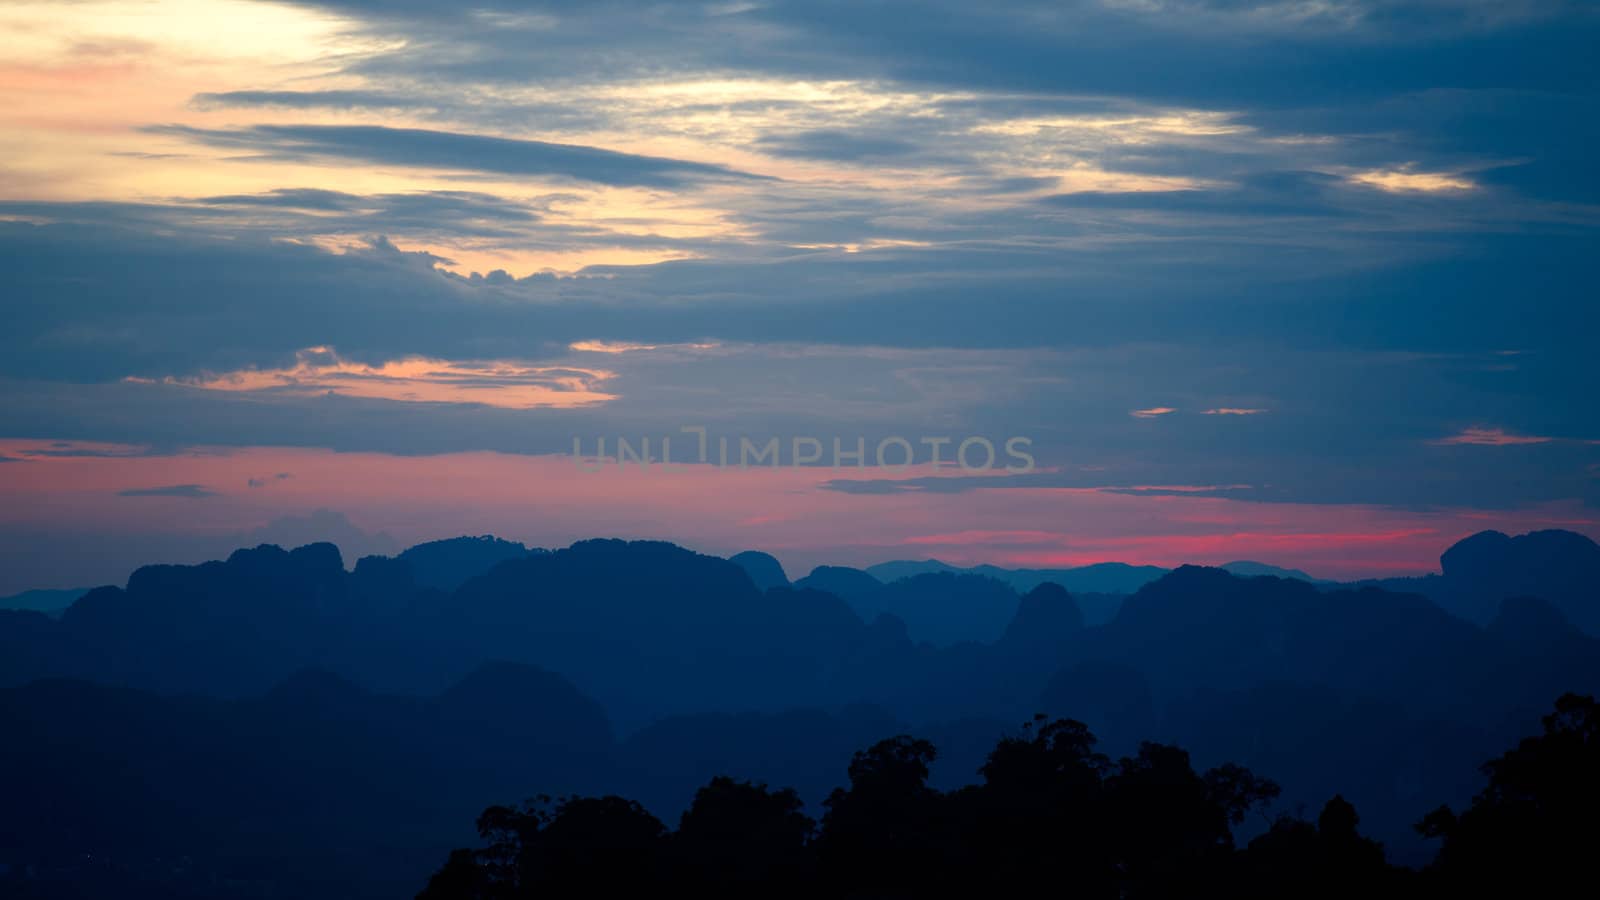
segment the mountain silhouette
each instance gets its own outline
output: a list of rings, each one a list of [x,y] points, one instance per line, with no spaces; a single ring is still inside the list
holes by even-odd
[[[882,614],[892,615],[905,622],[912,639],[943,646],[963,641],[989,642],[997,639],[1017,613],[1020,598],[1004,582],[978,575],[934,572],[912,576],[887,583],[878,591],[859,601],[856,609],[865,619]]]
[[[413,546],[399,554],[398,559],[408,564],[414,581],[421,586],[453,591],[470,579],[486,573],[502,562],[546,551],[530,550],[520,543],[503,540],[490,535],[475,537],[463,537],[429,542]]]
[[[1270,576],[1282,578],[1292,578],[1315,584],[1331,584],[1335,582],[1325,579],[1317,579],[1298,569],[1285,568],[1255,561],[1241,560],[1222,564],[1219,568],[1242,577]]]
[[[1547,530],[1511,537],[1498,532],[1484,531],[1455,544],[1440,557],[1444,586],[1441,600],[1472,621],[1486,621],[1498,611],[1501,600],[1516,596],[1537,597],[1551,603],[1580,628],[1592,634],[1600,633],[1600,545],[1584,536],[1569,531]]]
[[[875,596],[884,584],[866,571],[849,567],[831,566],[817,566],[808,575],[795,582],[795,586],[830,593],[847,601],[856,609],[872,608]]]
[[[1012,569],[989,565],[979,565],[967,568],[958,567],[935,559],[917,561],[891,561],[868,567],[867,572],[879,580],[886,583],[918,575],[933,573],[974,574],[994,579],[1007,584],[1020,593],[1025,593],[1043,583],[1056,583],[1075,593],[1114,594],[1129,594],[1166,573],[1167,569],[1155,566],[1138,566],[1117,562],[1107,562],[1060,569]]]
[[[78,589],[30,590],[0,598],[0,610],[29,611],[54,614],[62,612],[80,597],[87,592],[87,587]]]
[[[729,561],[743,569],[758,588],[764,591],[774,587],[788,587],[790,582],[778,560],[770,555],[759,551],[744,551],[729,558]]]
[[[1388,589],[1423,593],[1444,609],[1477,624],[1488,624],[1499,611],[1501,602],[1512,597],[1538,597],[1553,605],[1572,623],[1590,635],[1600,636],[1600,545],[1583,535],[1563,530],[1543,530],[1512,537],[1496,531],[1479,532],[1454,544],[1440,556],[1441,574],[1414,578],[1387,579],[1370,582]]]
[[[1396,860],[1421,866],[1434,847],[1412,828],[1421,810],[1469,803],[1480,762],[1535,726],[1553,695],[1600,693],[1600,644],[1570,617],[1586,583],[1584,540],[1544,535],[1531,542],[1488,536],[1451,549],[1445,575],[1350,587],[1184,565],[1121,598],[1103,621],[1085,614],[1084,596],[1045,582],[1024,593],[984,575],[938,571],[883,584],[861,570],[821,567],[792,585],[761,588],[741,564],[660,542],[592,540],[544,553],[485,537],[435,543],[419,554],[363,558],[348,572],[335,546],[252,547],[200,566],[144,566],[123,586],[92,589],[57,619],[37,612],[0,611],[0,681],[7,719],[30,738],[6,751],[14,796],[0,841],[36,861],[85,848],[116,848],[121,859],[205,858],[208,873],[249,881],[247,857],[266,852],[302,896],[353,896],[363,890],[354,856],[315,862],[316,848],[336,845],[389,858],[440,849],[488,801],[581,789],[633,796],[664,823],[689,808],[698,789],[717,775],[802,789],[805,814],[820,821],[853,751],[894,734],[920,732],[942,747],[927,782],[941,792],[966,784],[1007,724],[1041,713],[1084,721],[1112,752],[1136,759],[1141,740],[1179,742],[1201,767],[1233,761],[1274,776],[1285,803],[1320,809],[1336,793],[1360,809],[1361,825]],[[1471,578],[1481,599],[1519,587],[1539,590],[1499,597],[1483,623],[1450,612]],[[1271,837],[1297,854],[1318,848],[1315,825]],[[234,808],[266,832],[210,822]],[[424,784],[412,798],[386,796],[398,784]],[[1530,559],[1568,574],[1530,577]],[[417,580],[417,564],[435,566],[429,584]],[[339,844],[345,827],[369,841]],[[265,832],[274,846],[250,849]]]
[[[1084,617],[1071,595],[1058,584],[1046,583],[1036,587],[1020,599],[1016,612],[1007,625],[1000,639],[1000,644],[1019,652],[1025,652],[1023,648],[1041,648],[1047,652],[1063,650],[1069,639],[1077,635],[1084,627]]]
[[[260,698],[226,701],[194,697],[171,697],[68,680],[46,680],[0,691],[0,717],[29,740],[0,742],[0,851],[42,861],[86,853],[130,867],[111,896],[171,896],[165,890],[123,891],[183,858],[198,869],[187,876],[225,896],[252,896],[268,889],[285,896],[395,897],[414,893],[435,856],[469,836],[468,827],[484,796],[592,790],[610,781],[610,728],[599,708],[549,673],[503,666],[480,671],[455,689],[431,698],[371,694],[328,672],[299,672]]]

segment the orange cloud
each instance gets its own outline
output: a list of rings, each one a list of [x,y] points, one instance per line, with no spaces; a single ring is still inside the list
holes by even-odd
[[[1476,187],[1475,183],[1454,173],[1432,173],[1411,171],[1408,167],[1397,170],[1375,170],[1356,173],[1349,177],[1352,182],[1392,193],[1432,193],[1469,191]]]
[[[588,352],[610,354],[620,354],[632,352],[665,349],[709,350],[721,346],[715,342],[676,344],[654,344],[627,342],[617,342],[597,340],[583,340],[569,344],[569,349],[576,352]]]
[[[303,394],[333,393],[345,396],[415,402],[479,404],[507,408],[570,408],[596,405],[615,399],[615,395],[599,391],[599,385],[615,376],[606,370],[558,366],[535,366],[505,361],[462,362],[413,356],[373,365],[342,360],[330,347],[314,347],[299,351],[294,366],[276,369],[247,369],[192,378],[166,378],[161,381],[209,390]],[[131,377],[127,381],[150,381]]]

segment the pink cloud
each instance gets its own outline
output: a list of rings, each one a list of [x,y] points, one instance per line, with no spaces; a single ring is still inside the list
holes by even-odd
[[[1549,437],[1518,435],[1509,433],[1501,428],[1476,426],[1466,428],[1457,434],[1432,442],[1441,445],[1511,446],[1546,443],[1554,439]]]

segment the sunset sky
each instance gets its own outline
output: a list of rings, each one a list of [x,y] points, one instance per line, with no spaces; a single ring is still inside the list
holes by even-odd
[[[596,536],[663,538],[714,554],[764,548],[792,569],[919,557],[1025,566],[1261,560],[1333,577],[1429,572],[1448,543],[1476,531],[1563,527],[1600,537],[1600,292],[1600,175],[1600,7],[1558,0],[1093,0],[1043,3],[438,1],[434,0],[6,0],[0,22],[0,592],[121,582],[141,562],[199,562],[246,543],[336,540],[348,560],[435,538],[487,532],[548,547]],[[580,469],[571,451],[672,437],[674,457],[691,463],[696,426],[716,440],[779,441],[782,466]],[[928,463],[921,440],[980,436],[1002,449],[991,472]],[[865,464],[789,466],[793,439],[867,447]],[[877,466],[872,448],[894,435],[919,448],[913,467]],[[1005,440],[1026,437],[1033,471],[1006,472]]]

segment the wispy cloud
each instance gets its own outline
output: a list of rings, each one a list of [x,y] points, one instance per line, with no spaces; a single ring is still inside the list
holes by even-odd
[[[193,499],[201,499],[220,495],[199,484],[179,484],[159,487],[126,489],[118,492],[118,496],[127,497],[171,497]]]
[[[283,159],[337,159],[417,168],[485,172],[505,175],[562,177],[611,185],[671,187],[695,179],[747,179],[763,177],[709,163],[627,153],[590,146],[501,137],[478,134],[367,125],[296,125],[259,125],[236,129],[210,129],[181,125],[150,126],[148,132],[229,149],[247,150]]]
[[[1387,170],[1374,170],[1355,173],[1348,177],[1351,182],[1389,192],[1400,193],[1445,193],[1470,191],[1478,185],[1460,174],[1443,172],[1423,172],[1404,169]]]
[[[371,90],[320,90],[306,91],[284,90],[240,90],[225,92],[204,92],[193,95],[190,105],[202,110],[247,107],[274,107],[292,109],[332,108],[337,109],[395,109],[416,108],[422,103],[414,96]]]
[[[720,345],[716,342],[701,342],[662,344],[654,344],[620,341],[583,340],[569,343],[568,348],[574,352],[597,353],[611,355],[662,350],[683,350],[694,351],[715,349]]]
[[[343,359],[331,348],[315,347],[299,351],[296,364],[290,367],[249,369],[191,377],[161,379],[161,383],[228,392],[271,392],[303,395],[328,394],[406,402],[478,404],[517,409],[590,406],[616,399],[598,388],[614,374],[605,370],[533,365],[503,361],[454,361],[411,357],[370,365]],[[151,383],[150,379],[129,377],[129,383]]]
[[[1009,545],[1014,546],[1037,545],[1063,545],[1069,543],[1070,536],[1048,531],[1024,530],[966,530],[958,532],[908,536],[902,542],[908,545],[952,545],[956,546],[979,545]]]
[[[1433,442],[1440,445],[1509,446],[1526,445],[1548,443],[1554,439],[1550,437],[1512,434],[1501,427],[1467,427],[1456,434]]]
[[[1574,61],[1592,57],[1600,17],[1560,0],[1090,0],[1063,11],[1038,2],[806,3],[559,4],[537,12],[514,0],[452,6],[432,0],[98,0],[94,4],[0,3],[0,133],[7,135],[7,176],[0,176],[0,260],[9,299],[0,347],[0,423],[29,443],[5,451],[17,489],[122,449],[44,446],[41,435],[127,442],[130,467],[155,446],[300,446],[410,454],[464,451],[555,452],[583,434],[656,434],[702,420],[736,435],[1030,434],[1044,471],[1022,478],[839,479],[809,491],[833,503],[825,540],[866,507],[929,510],[909,532],[1062,528],[1061,490],[1093,489],[1075,502],[1157,509],[1249,500],[1497,509],[1558,500],[1600,503],[1592,468],[1600,419],[1583,392],[1593,368],[1579,322],[1592,303],[1592,256],[1600,191],[1590,160],[1597,91]],[[341,483],[287,460],[217,473],[187,461],[94,487],[92,496],[190,481],[230,493],[206,505],[287,503]],[[724,521],[804,520],[791,493]],[[673,530],[708,491],[696,491],[653,514]],[[1040,488],[1036,519],[1019,516],[1024,484]],[[167,503],[108,504],[155,518]],[[1248,532],[1280,528],[1285,505]],[[49,508],[32,494],[6,509]]]

